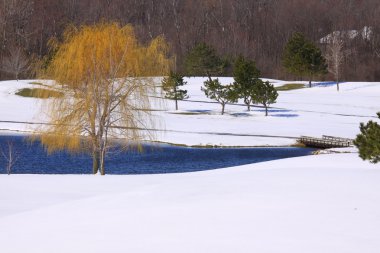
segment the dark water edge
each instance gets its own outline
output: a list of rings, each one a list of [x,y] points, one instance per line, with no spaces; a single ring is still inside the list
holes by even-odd
[[[142,153],[132,150],[126,151],[119,148],[111,150],[106,158],[106,174],[147,174],[178,173],[209,170],[261,162],[286,158],[310,155],[316,149],[291,147],[280,148],[276,147],[254,148],[196,148],[176,146],[165,144],[154,145],[144,144],[144,152]],[[11,174],[92,174],[92,158],[87,154],[71,154],[65,151],[58,152],[48,155],[42,146],[39,142],[30,142],[26,137],[20,136],[0,136],[0,150],[4,153],[8,153],[8,142],[13,143],[14,152],[17,153],[18,159],[12,170]],[[0,174],[6,174],[6,160],[0,153]]]

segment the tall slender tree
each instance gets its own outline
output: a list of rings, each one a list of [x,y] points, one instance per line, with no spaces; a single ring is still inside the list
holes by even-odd
[[[344,59],[344,55],[343,48],[344,43],[340,36],[334,36],[327,46],[326,58],[328,62],[328,71],[334,75],[336,82],[337,87],[337,91],[339,91],[339,83],[341,74],[341,70]]]

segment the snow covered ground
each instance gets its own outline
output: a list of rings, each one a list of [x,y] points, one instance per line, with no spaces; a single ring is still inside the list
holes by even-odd
[[[0,176],[0,252],[58,253],[101,252],[174,252],[225,253],[235,252],[296,253],[300,252],[317,253],[325,252],[340,253],[378,253],[380,248],[380,171],[377,166],[363,162],[353,154],[334,154],[295,158],[219,170],[182,174],[130,176],[50,176],[22,175]]]
[[[380,166],[361,161],[355,153],[343,154],[329,154],[288,159],[217,170],[182,174],[128,176],[20,175],[0,175],[0,252],[35,253],[68,252],[72,253],[81,252],[212,252],[317,253],[323,252],[342,253],[376,253],[380,251]],[[290,145],[301,135],[319,136],[323,134],[352,138],[358,133],[359,123],[373,119],[380,108],[380,83],[341,83],[341,93],[331,84],[323,83],[314,88],[280,92],[278,102],[266,118],[262,109],[254,108],[254,112],[247,112],[243,105],[227,105],[227,115],[219,116],[220,106],[209,101],[200,90],[203,78],[189,78],[188,82],[189,100],[202,102],[180,101],[180,113],[173,111],[174,104],[171,100],[166,103],[168,111],[159,112],[168,131],[158,136],[161,141],[191,145],[208,144],[235,146]],[[35,99],[18,97],[13,94],[18,89],[33,86],[27,81],[0,82],[0,121],[37,122],[42,120],[37,114],[39,106]],[[8,130],[31,131],[34,125],[19,124],[2,122],[0,127],[4,133],[15,133]],[[232,82],[231,78],[220,78],[223,83]],[[277,86],[290,82],[274,81]]]
[[[359,131],[358,127],[360,122],[365,122],[376,117],[376,112],[380,110],[380,83],[342,83],[340,92],[336,91],[335,85],[323,82],[316,87],[290,91],[279,92],[278,103],[274,104],[269,117],[265,117],[263,108],[254,108],[252,112],[247,112],[246,107],[237,105],[226,105],[227,114],[223,116],[219,115],[220,111],[220,104],[196,103],[183,101],[178,105],[184,113],[192,112],[199,113],[194,115],[187,115],[164,113],[166,130],[179,130],[187,133],[169,132],[162,137],[162,141],[173,142],[180,142],[190,145],[197,145],[201,144],[258,146],[273,145],[291,145],[295,143],[295,139],[287,138],[269,137],[277,136],[297,138],[301,135],[308,135],[317,137],[323,135],[329,135],[354,138]],[[209,101],[199,89],[203,82],[198,78],[190,78],[188,87],[190,96],[189,100]],[[221,78],[222,82],[227,83],[232,82],[232,78]],[[274,85],[279,86],[290,82],[276,81]],[[167,104],[170,110],[174,108],[173,102],[169,101]],[[220,135],[210,134],[203,134],[207,132],[221,133]]]
[[[166,132],[158,132],[157,137],[159,141],[173,143],[191,145],[249,146],[279,146],[295,144],[295,139],[303,134],[318,137],[322,135],[330,135],[350,138],[354,138],[358,132],[360,122],[366,122],[371,119],[376,119],[376,112],[380,111],[380,83],[341,83],[341,92],[337,92],[334,83],[317,83],[315,87],[296,90],[279,92],[278,103],[274,104],[269,116],[265,117],[263,108],[255,108],[249,113],[241,100],[239,105],[227,105],[225,115],[220,115],[221,106],[206,98],[200,89],[205,78],[187,78],[188,85],[184,86],[190,97],[187,101],[179,101],[179,111],[174,111],[174,101],[167,101],[164,105],[163,112],[156,112],[162,120],[159,126]],[[28,81],[9,81],[0,83],[0,120],[5,121],[16,121],[43,122],[43,109],[40,114],[41,100],[30,98],[25,98],[14,95],[17,89],[34,86]],[[32,131],[35,125],[7,123],[0,123],[0,130],[8,129],[22,131]],[[220,78],[221,82],[225,84],[232,82],[233,78]],[[277,86],[292,82],[270,80]]]

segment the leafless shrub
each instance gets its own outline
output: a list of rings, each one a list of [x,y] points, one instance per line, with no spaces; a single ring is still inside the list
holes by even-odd
[[[2,64],[2,69],[3,71],[14,75],[15,79],[18,80],[20,75],[28,70],[30,66],[30,62],[29,59],[21,47],[14,47],[9,50],[8,56],[7,54],[3,59]]]
[[[1,153],[6,162],[6,171],[8,175],[10,175],[14,166],[18,160],[20,156],[20,155],[15,148],[13,141],[7,141],[7,144],[5,148],[2,148]]]
[[[327,48],[326,58],[328,62],[328,71],[334,75],[337,85],[337,89],[339,92],[339,83],[341,72],[341,70],[342,64],[344,60],[344,56],[343,45],[344,45],[343,41],[339,36],[335,36],[330,42]]]

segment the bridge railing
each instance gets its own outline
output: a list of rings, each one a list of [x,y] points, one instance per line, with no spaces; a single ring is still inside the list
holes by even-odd
[[[325,136],[325,135],[321,137],[323,138],[318,138],[307,136],[301,136],[299,140],[299,142],[307,146],[321,148],[335,148],[348,147],[352,146],[353,140],[345,138],[330,136]]]

